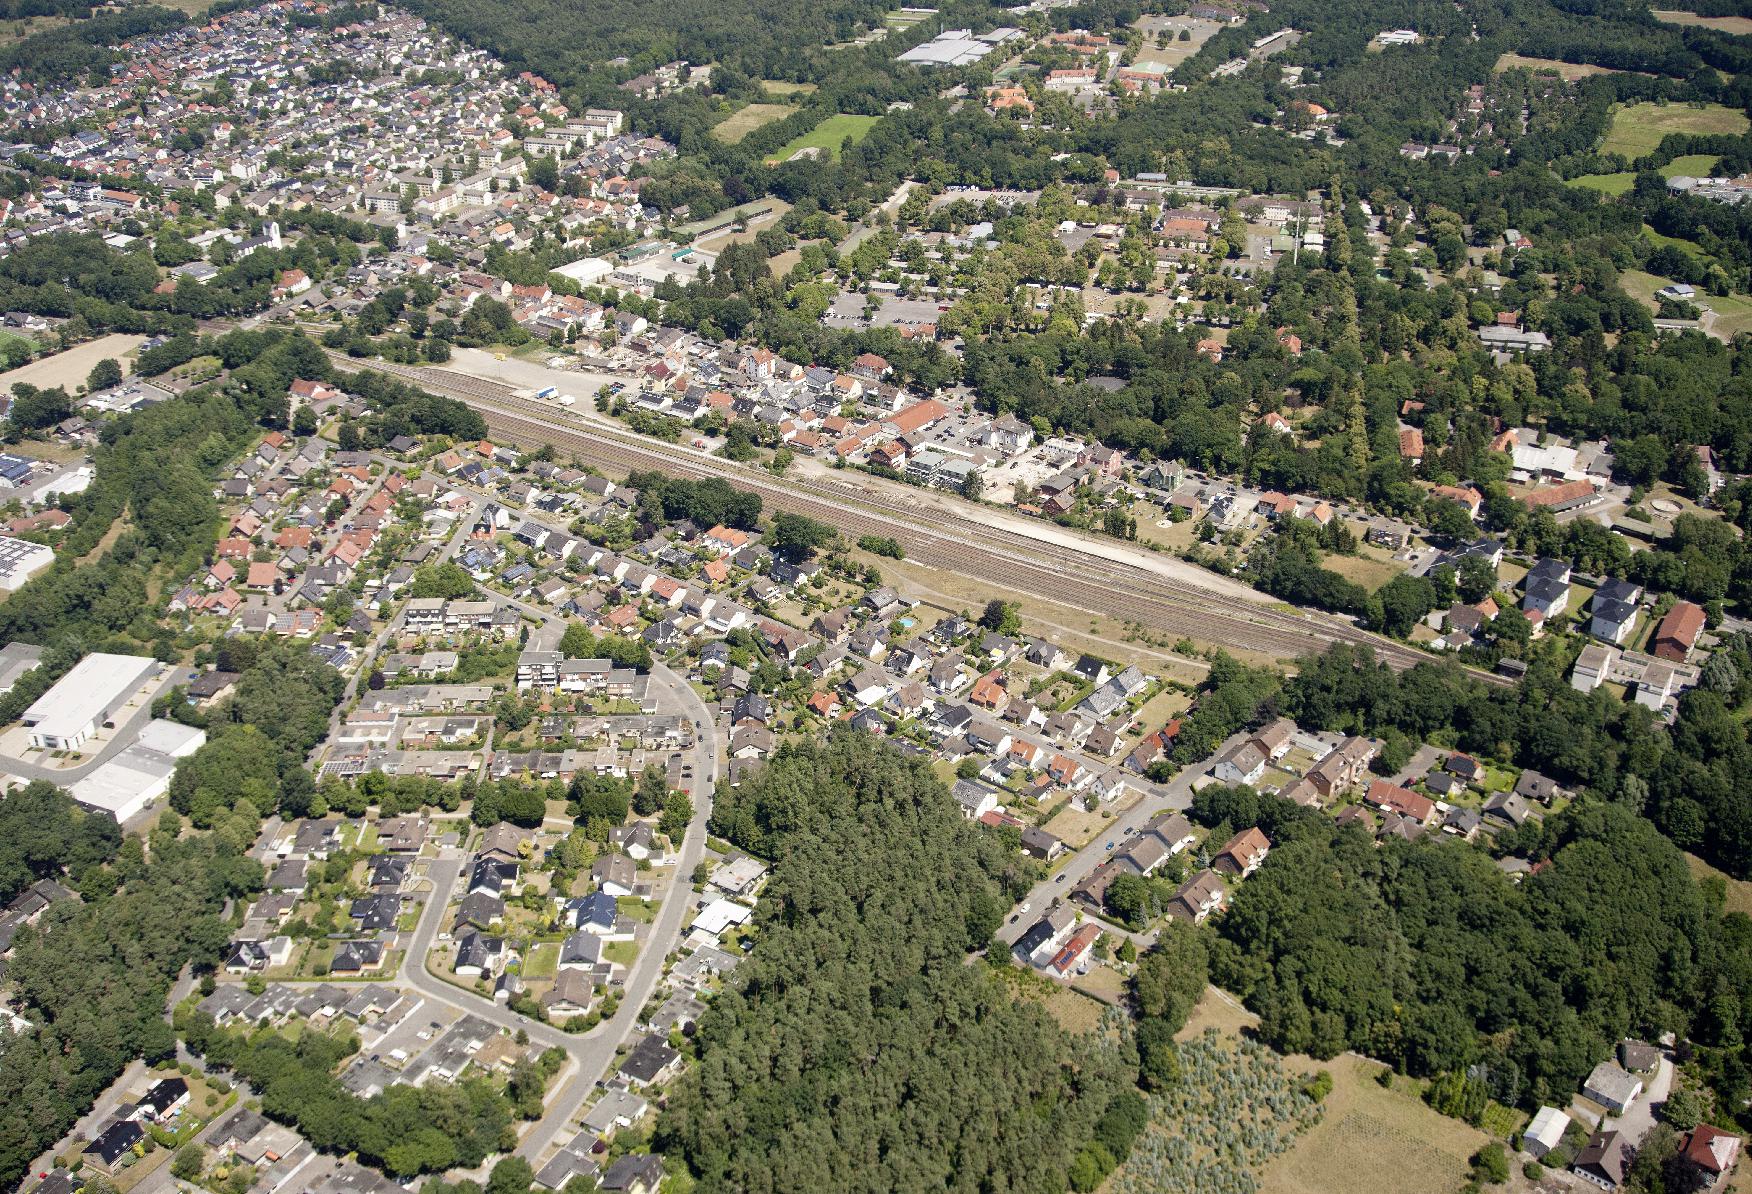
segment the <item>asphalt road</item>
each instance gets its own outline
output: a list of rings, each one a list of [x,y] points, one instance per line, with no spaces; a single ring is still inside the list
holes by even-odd
[[[1155,785],[1130,809],[1107,824],[1105,829],[1074,855],[1056,874],[1037,884],[999,930],[997,936],[1007,944],[1013,944],[1056,899],[1068,899],[1070,892],[1100,864],[1123,847],[1126,838],[1135,833],[1154,816],[1167,811],[1184,811],[1191,803],[1194,781],[1206,774],[1210,763],[1208,759],[1183,769],[1169,784]],[[1246,733],[1238,733],[1223,743],[1213,754],[1212,759],[1246,739]]]
[[[685,835],[670,890],[649,933],[640,941],[638,955],[629,970],[616,1016],[585,1033],[573,1034],[530,1020],[485,997],[479,996],[434,977],[424,964],[443,926],[447,906],[467,861],[460,852],[432,861],[427,872],[433,888],[406,950],[399,984],[437,1002],[473,1015],[512,1032],[527,1031],[531,1042],[543,1048],[557,1046],[567,1051],[572,1063],[558,1090],[551,1095],[542,1119],[526,1134],[517,1152],[534,1163],[551,1146],[569,1138],[573,1121],[613,1061],[618,1048],[633,1035],[639,1015],[662,975],[665,961],[678,940],[691,900],[690,874],[703,856],[712,792],[719,774],[720,750],[711,712],[685,679],[660,664],[652,669],[652,681],[671,708],[679,708],[695,722],[698,739],[692,751],[697,784],[692,795],[696,813]]]
[[[362,679],[369,677],[375,659],[392,634],[404,623],[405,605],[372,640],[347,683],[341,698],[332,711],[327,735],[313,747],[308,762],[314,771],[328,745],[337,738],[343,721],[355,698]],[[451,561],[467,540],[474,527],[481,504],[476,500],[459,522],[435,563],[445,563]]]

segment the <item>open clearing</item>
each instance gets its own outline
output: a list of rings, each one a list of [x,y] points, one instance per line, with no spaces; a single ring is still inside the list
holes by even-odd
[[[1742,296],[1721,296],[1701,294],[1693,301],[1696,306],[1715,312],[1716,319],[1709,327],[1710,334],[1727,340],[1741,332],[1752,332],[1752,301]],[[1652,312],[1657,305],[1653,296],[1657,290],[1670,284],[1672,280],[1632,269],[1620,275],[1620,284],[1628,294],[1647,305]]]
[[[1160,64],[1171,71],[1193,55],[1222,27],[1218,22],[1185,16],[1144,15],[1132,24],[1143,36],[1143,43],[1136,57],[1135,65]],[[1167,41],[1158,49],[1158,39],[1165,33]],[[1179,39],[1182,29],[1189,33],[1186,40]]]
[[[767,94],[777,96],[787,96],[797,94],[813,94],[817,89],[818,84],[801,82],[792,82],[776,80],[762,80],[760,84],[762,88]]]
[[[1720,160],[1718,156],[1706,154],[1691,154],[1678,157],[1657,171],[1664,179],[1678,176],[1707,177],[1713,175]],[[1584,175],[1569,180],[1569,185],[1590,188],[1611,196],[1621,195],[1632,189],[1636,173],[1629,171],[1613,173]]]
[[[796,105],[783,103],[754,103],[741,108],[712,128],[712,135],[721,141],[733,144],[740,141],[753,131],[765,125],[781,119],[798,110]]]
[[[131,363],[125,356],[144,342],[145,337],[137,335],[111,334],[29,363],[0,375],[0,392],[10,393],[12,385],[22,382],[42,388],[65,387],[70,394],[84,384],[93,366],[103,359],[112,358],[118,361],[124,374],[131,373]]]
[[[1396,1078],[1391,1090],[1376,1083],[1380,1064],[1348,1053],[1323,1063],[1302,1055],[1284,1057],[1285,1067],[1300,1074],[1326,1069],[1333,1077],[1333,1090],[1325,1101],[1322,1121],[1307,1131],[1288,1152],[1272,1160],[1260,1176],[1260,1194],[1328,1194],[1336,1190],[1366,1190],[1374,1194],[1419,1194],[1458,1189],[1464,1181],[1470,1156],[1491,1138],[1462,1121],[1439,1115],[1422,1102],[1413,1080]],[[1209,987],[1177,1039],[1190,1040],[1210,1026],[1231,1037],[1251,1032],[1258,1020],[1228,995]]]
[[[1634,184],[1635,176],[1633,172],[1625,171],[1616,173],[1583,175],[1569,180],[1569,185],[1595,190],[1612,197],[1620,196],[1628,192]]]
[[[812,148],[835,160],[839,159],[843,143],[849,138],[855,143],[863,138],[880,118],[875,116],[847,114],[841,113],[829,117],[810,131],[799,136],[778,151],[773,158],[780,162],[787,161],[803,150]]]
[[[1738,912],[1752,917],[1752,882],[1732,878],[1696,856],[1688,853],[1686,858],[1694,879],[1717,878],[1722,880],[1727,890],[1723,912]]]
[[[1624,73],[1607,68],[1587,64],[1567,63],[1559,60],[1524,56],[1510,52],[1501,55],[1493,68],[1498,73],[1517,68],[1523,68],[1535,71],[1554,71],[1567,82],[1601,74]]]
[[[1622,107],[1615,112],[1611,126],[1600,147],[1601,153],[1618,153],[1633,161],[1653,151],[1664,136],[1672,133],[1693,134],[1740,134],[1747,131],[1749,123],[1744,113],[1720,105],[1662,104],[1644,102]]]
[[[1718,156],[1706,154],[1681,155],[1658,170],[1665,179],[1677,176],[1707,177],[1713,175],[1720,160]]]
[[[1752,34],[1752,18],[1737,16],[1706,17],[1695,13],[1677,10],[1661,10],[1651,9],[1651,15],[1661,22],[1675,25],[1702,27],[1737,36]]]
[[[1422,1102],[1409,1079],[1397,1078],[1392,1089],[1382,1088],[1375,1079],[1381,1065],[1356,1056],[1343,1055],[1323,1064],[1299,1056],[1286,1059],[1288,1067],[1306,1072],[1325,1067],[1335,1081],[1321,1121],[1267,1167],[1261,1179],[1261,1194],[1320,1194],[1339,1189],[1369,1190],[1378,1194],[1414,1194],[1457,1189],[1464,1182],[1470,1156],[1491,1139],[1484,1133],[1457,1119],[1440,1115]]]
[[[1079,993],[1034,973],[1024,971],[1017,967],[1009,967],[997,973],[1008,987],[1013,998],[1030,1000],[1043,1006],[1064,1029],[1073,1033],[1090,1033],[1099,1028],[1104,1009],[1103,1004],[1095,998]]]
[[[1358,584],[1371,593],[1377,590],[1404,571],[1404,565],[1394,562],[1382,550],[1365,546],[1359,548],[1358,554],[1351,556],[1329,555],[1324,562],[1325,567]]]

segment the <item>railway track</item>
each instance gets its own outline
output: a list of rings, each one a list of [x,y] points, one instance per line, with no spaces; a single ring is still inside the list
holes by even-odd
[[[526,448],[550,444],[596,466],[625,470],[658,470],[690,478],[721,477],[760,494],[769,505],[825,521],[853,535],[873,534],[895,538],[905,546],[910,560],[1100,616],[1140,623],[1165,632],[1286,659],[1341,641],[1366,646],[1391,666],[1402,669],[1430,659],[1423,652],[1326,615],[1289,613],[1071,546],[1046,542],[933,505],[922,510],[881,492],[877,486],[835,485],[804,479],[775,480],[770,474],[692,449],[635,436],[523,397],[509,386],[443,369],[360,362],[332,352],[331,357],[342,369],[375,368],[462,401],[481,413],[495,437]]]

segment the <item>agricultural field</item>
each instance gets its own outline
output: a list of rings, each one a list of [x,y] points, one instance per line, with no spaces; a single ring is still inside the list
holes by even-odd
[[[1643,102],[1622,107],[1615,112],[1611,126],[1600,147],[1601,153],[1617,153],[1633,160],[1654,151],[1664,136],[1672,133],[1695,134],[1741,134],[1751,127],[1744,113],[1720,105],[1662,104]]]
[[[880,117],[840,113],[829,117],[813,129],[801,135],[776,152],[773,160],[781,162],[788,161],[804,150],[813,149],[817,151],[816,155],[838,160],[844,141],[849,138],[855,143],[863,138]]]
[[[797,105],[785,103],[752,103],[741,108],[713,127],[712,135],[719,140],[731,144],[737,143],[758,128],[781,119],[798,110]]]
[[[1674,25],[1706,28],[1736,36],[1752,35],[1752,18],[1737,16],[1710,17],[1680,10],[1665,10],[1651,9],[1651,15],[1660,22]]]

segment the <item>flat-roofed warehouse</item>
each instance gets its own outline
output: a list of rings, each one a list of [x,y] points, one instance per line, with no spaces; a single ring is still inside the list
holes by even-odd
[[[31,579],[45,571],[55,562],[55,552],[46,546],[10,536],[0,535],[0,591],[14,592]]]
[[[40,749],[70,750],[79,748],[123,706],[131,695],[162,666],[150,657],[95,653],[86,656],[25,712],[21,721],[30,729],[29,744]]]

